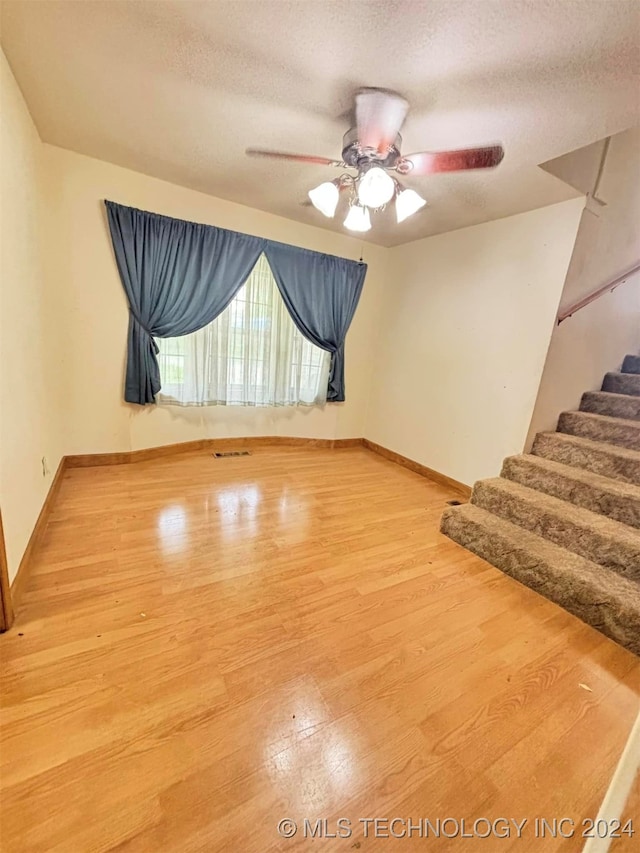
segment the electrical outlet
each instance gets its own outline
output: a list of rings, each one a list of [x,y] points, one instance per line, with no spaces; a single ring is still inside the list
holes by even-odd
[[[49,474],[49,468],[47,462],[46,457],[43,456],[41,461],[42,465],[42,476],[45,477]]]

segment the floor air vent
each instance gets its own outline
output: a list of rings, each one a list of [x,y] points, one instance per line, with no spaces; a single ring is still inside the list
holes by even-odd
[[[237,451],[214,452],[213,456],[217,458],[230,457],[247,456],[251,455],[250,451],[244,450]]]

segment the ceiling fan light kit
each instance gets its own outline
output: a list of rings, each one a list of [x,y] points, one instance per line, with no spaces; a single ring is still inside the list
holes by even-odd
[[[350,230],[360,232],[365,232],[371,229],[371,222],[368,208],[362,206],[354,203],[350,208],[344,223],[345,227]]]
[[[356,177],[346,174],[331,182],[324,182],[308,192],[308,196],[315,208],[328,218],[334,218],[339,199],[340,190],[349,188],[351,192],[349,212],[344,222],[345,227],[351,230],[367,231],[371,228],[369,209],[376,211],[381,210],[395,197],[397,222],[401,223],[428,203],[415,190],[403,188],[396,179],[379,167],[374,166]],[[367,213],[366,221],[360,211],[364,209]],[[355,207],[358,212],[352,216]]]
[[[395,206],[396,212],[396,216],[398,225],[414,213],[421,209],[426,204],[426,200],[420,196],[417,192],[412,189],[404,189],[398,193]]]
[[[499,144],[484,147],[438,152],[420,152],[404,157],[401,153],[402,138],[399,133],[409,108],[408,102],[398,94],[389,90],[368,88],[358,91],[355,98],[355,124],[343,137],[342,160],[257,149],[247,149],[247,155],[280,159],[311,164],[356,169],[357,175],[343,174],[335,180],[324,182],[307,193],[311,202],[324,216],[331,218],[335,215],[341,190],[350,189],[350,208],[343,225],[350,230],[364,232],[371,228],[370,210],[381,210],[395,197],[396,220],[399,224],[424,207],[427,202],[417,191],[404,187],[389,172],[417,177],[445,172],[492,168],[500,163],[505,153]]]
[[[308,196],[315,208],[319,210],[324,215],[330,219],[334,216],[339,199],[339,180],[333,180],[335,181],[325,182],[313,189],[309,191]]]
[[[358,199],[361,204],[373,209],[377,209],[383,207],[395,195],[396,189],[396,183],[392,177],[382,168],[378,166],[372,166],[361,174],[358,181]]]

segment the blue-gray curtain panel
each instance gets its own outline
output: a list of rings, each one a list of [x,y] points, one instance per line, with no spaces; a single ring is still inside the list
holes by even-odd
[[[161,386],[157,356],[159,350],[153,338],[181,336],[194,332],[211,322],[224,310],[247,279],[263,249],[263,240],[247,235],[149,213],[107,201],[106,206],[110,231],[117,264],[130,309],[124,400],[140,404],[154,403]]]
[[[124,399],[128,402],[142,404],[154,403],[161,386],[157,357],[158,349],[153,337],[174,337],[189,334],[209,324],[226,308],[248,277],[262,252],[266,254],[281,294],[296,326],[314,344],[332,353],[332,363],[327,400],[344,401],[344,341],[363,287],[366,265],[211,226],[193,223],[143,211],[106,201],[107,216],[116,260],[130,310]]]
[[[346,335],[355,312],[363,287],[367,266],[361,263],[298,248],[279,243],[267,242],[265,253],[282,297],[295,324],[303,335],[317,346],[332,353],[327,396],[327,401],[340,402],[345,400],[344,364],[344,348]]]

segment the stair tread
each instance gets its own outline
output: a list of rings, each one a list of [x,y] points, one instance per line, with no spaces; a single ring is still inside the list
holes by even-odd
[[[579,407],[580,411],[639,421],[640,417],[640,397],[603,391],[587,391],[582,396]]]
[[[639,375],[631,371],[621,369],[619,370],[612,370],[605,372],[605,376],[613,375],[618,376],[622,374],[625,376],[636,376]]]
[[[612,371],[605,374],[602,385],[601,390],[605,391],[612,390],[617,393],[627,394],[632,396],[636,396],[640,395],[640,374],[633,372]]]
[[[505,458],[505,464],[511,460],[526,461],[527,464],[564,477],[625,497],[640,499],[640,486],[592,472],[586,469],[579,468],[532,454],[520,454]]]
[[[621,372],[628,374],[640,374],[640,356],[630,354],[625,357],[622,368]]]
[[[568,550],[483,509],[471,504],[448,508],[443,515],[441,529],[448,536],[504,572],[567,610],[635,653],[640,655],[640,584]]]
[[[584,392],[583,396],[594,396],[600,398],[604,398],[617,399],[621,401],[628,401],[629,395],[622,394],[615,392],[599,390],[593,390]]]
[[[628,447],[635,450],[640,451],[640,421],[585,411],[562,412],[558,421],[558,431],[587,437],[610,444]]]
[[[496,489],[526,501],[527,503],[568,520],[572,523],[603,535],[612,537],[632,547],[638,548],[640,554],[640,532],[627,525],[587,509],[504,478],[498,477],[480,481],[474,488],[474,492],[478,489],[487,488]],[[472,493],[472,503],[474,498]]]
[[[612,444],[566,433],[548,431],[538,434],[545,437],[552,437],[563,443],[570,444],[577,447],[581,447],[585,449],[603,450],[621,457],[627,459],[640,462],[640,451],[635,450]]]
[[[628,427],[640,431],[640,424],[636,421],[632,419],[623,418],[597,413],[588,412],[587,411],[566,411],[561,413],[561,416],[575,416],[581,419],[587,420],[605,425]]]
[[[554,563],[563,575],[568,571],[579,571],[594,581],[594,585],[610,594],[615,593],[624,596],[630,596],[637,600],[637,608],[640,613],[640,582],[635,581],[577,554],[478,506],[469,503],[446,509],[443,518],[454,512],[466,518],[483,524],[513,541],[515,547],[537,552]]]

